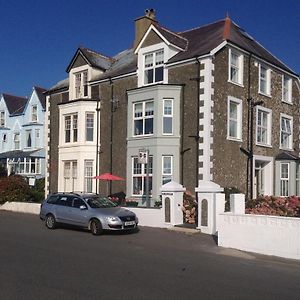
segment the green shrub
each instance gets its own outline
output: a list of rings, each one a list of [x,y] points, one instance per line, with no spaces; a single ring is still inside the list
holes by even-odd
[[[17,175],[11,175],[13,176],[5,177],[1,177],[0,180],[0,204],[2,204],[8,201],[11,202],[16,201],[21,202],[25,202],[30,200],[30,188],[28,184],[25,179],[21,176]]]
[[[36,183],[34,187],[30,187],[28,183],[25,178],[19,175],[12,175],[8,177],[0,177],[0,205],[8,201],[11,202],[42,202],[44,198],[45,184],[45,178],[36,180]]]

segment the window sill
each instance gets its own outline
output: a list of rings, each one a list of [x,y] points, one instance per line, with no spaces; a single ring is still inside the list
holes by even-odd
[[[232,81],[228,79],[228,83],[230,83],[240,87],[244,88],[244,87],[243,83],[240,83]]]
[[[266,97],[271,98],[272,97],[271,94],[267,94],[260,91],[257,93],[259,94]]]
[[[285,148],[281,146],[279,148],[280,150],[289,151],[293,151],[293,149],[291,148]]]
[[[282,104],[283,103],[290,105],[293,105],[293,102],[285,101],[287,100],[282,100]]]
[[[268,148],[273,148],[271,144],[265,144],[256,142],[256,146]]]
[[[242,142],[242,139],[240,138],[236,138],[228,136],[227,135],[227,140],[235,142]]]

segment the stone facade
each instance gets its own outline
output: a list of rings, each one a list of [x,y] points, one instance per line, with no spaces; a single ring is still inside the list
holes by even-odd
[[[212,48],[206,55],[196,55],[177,61],[172,59],[184,51],[180,47],[184,38],[178,42],[179,36],[168,31],[164,39],[170,38],[174,43],[166,43],[161,37],[165,31],[161,30],[155,21],[155,29],[148,31],[142,19],[137,20],[144,28],[137,28],[139,42],[143,39],[143,44],[136,43],[132,53],[137,62],[136,67],[122,73],[112,68],[100,76],[92,78],[89,83],[91,101],[99,102],[99,111],[95,124],[99,131],[99,161],[95,175],[107,172],[123,177],[127,181],[117,181],[110,184],[109,193],[124,191],[128,197],[132,197],[131,190],[133,169],[131,161],[133,154],[132,147],[137,147],[131,136],[129,122],[133,122],[133,101],[140,101],[133,94],[140,95],[148,93],[153,88],[158,95],[166,95],[160,99],[150,96],[152,100],[159,101],[177,95],[170,86],[177,86],[180,90],[180,103],[178,113],[174,119],[179,120],[179,153],[166,150],[171,137],[144,136],[138,137],[141,146],[151,148],[156,161],[152,164],[158,169],[153,169],[153,177],[161,178],[161,157],[172,152],[173,158],[173,176],[178,177],[178,181],[190,191],[194,192],[199,180],[213,181],[225,188],[233,187],[245,193],[249,190],[250,160],[239,148],[249,149],[251,134],[253,138],[253,178],[258,179],[258,171],[269,180],[266,186],[267,193],[275,193],[275,182],[278,182],[278,168],[274,166],[278,155],[284,151],[280,147],[281,113],[293,117],[293,149],[289,149],[294,155],[299,155],[299,90],[296,85],[297,76],[267,62],[271,70],[271,96],[266,96],[259,93],[259,63],[265,61],[229,43]],[[58,148],[59,124],[57,115],[59,114],[58,105],[62,101],[66,103],[71,100],[66,92],[73,86],[63,88],[63,94],[53,93],[48,96],[50,105],[49,132],[49,161],[48,165],[51,175],[49,181],[49,191],[56,191],[58,171]],[[154,49],[159,44],[158,50],[164,49],[164,55],[170,55],[164,62],[164,81],[143,86],[145,82],[138,77],[144,76],[143,63],[144,56],[148,49]],[[253,132],[250,134],[249,105],[249,97],[256,103],[260,102],[261,107],[272,113],[271,144],[263,146],[256,143],[257,106],[253,110]],[[231,97],[239,100],[242,108],[241,117],[241,138],[237,140],[228,139],[229,107],[228,102]],[[231,48],[243,53],[243,78],[241,85],[229,81],[229,64]],[[282,74],[288,74],[292,80],[292,103],[282,102]],[[71,69],[87,63],[80,55],[73,63]],[[106,182],[98,182],[99,190],[103,195],[106,190]],[[155,123],[162,119],[162,110],[157,110],[154,117]],[[159,196],[159,180],[155,179],[156,185],[154,198]],[[152,26],[153,22],[147,19],[147,26]],[[263,172],[257,170],[267,165]],[[165,91],[170,85],[169,94]],[[162,90],[159,85],[165,85]],[[132,115],[132,120],[127,117]],[[174,145],[170,141],[169,146]],[[141,37],[148,32],[147,36]]]

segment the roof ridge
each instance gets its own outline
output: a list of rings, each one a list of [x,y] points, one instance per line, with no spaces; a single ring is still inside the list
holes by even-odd
[[[196,30],[207,27],[220,22],[225,21],[225,19],[221,19],[219,20],[218,20],[214,22],[209,23],[207,24],[192,28],[193,29],[189,29],[184,31],[178,32],[178,34],[181,34],[193,31],[194,30]]]
[[[180,38],[188,42],[188,40],[184,37],[179,34],[179,33],[172,31],[169,29],[165,27],[160,25],[160,24],[155,25],[172,34],[173,34],[179,38]]]
[[[17,96],[12,94],[6,93],[2,93],[3,96],[7,96],[23,99],[28,99],[28,98],[26,95],[25,97],[21,96]]]
[[[80,51],[81,50],[83,49],[93,53],[102,57],[110,60],[114,60],[114,58],[103,54],[95,50],[93,50],[89,48],[83,47],[79,47]]]

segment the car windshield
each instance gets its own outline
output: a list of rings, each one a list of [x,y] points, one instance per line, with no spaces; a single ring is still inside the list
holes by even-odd
[[[117,205],[115,204],[106,198],[93,197],[88,199],[87,200],[88,205],[92,208],[109,208],[114,207]]]

